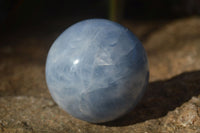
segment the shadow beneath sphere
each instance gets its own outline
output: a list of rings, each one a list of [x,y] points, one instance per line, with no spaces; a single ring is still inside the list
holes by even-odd
[[[125,126],[135,124],[141,122],[143,122],[147,120],[154,119],[164,116],[170,111],[175,109],[175,108],[180,106],[185,102],[192,98],[194,96],[196,96],[200,94],[200,71],[195,71],[191,72],[187,72],[174,77],[168,80],[162,81],[157,81],[149,83],[149,86],[140,102],[135,108],[133,111],[122,117],[114,121],[109,122],[101,124],[99,125],[112,126]]]

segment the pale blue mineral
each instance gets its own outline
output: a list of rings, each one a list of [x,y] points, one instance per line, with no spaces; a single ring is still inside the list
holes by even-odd
[[[100,123],[110,121],[116,119],[132,110],[143,94],[148,82],[149,75],[148,64],[146,53],[140,41],[126,28],[117,23],[103,19],[90,19],[79,22],[73,25],[64,31],[54,42],[49,51],[46,64],[46,79],[49,90],[56,103],[67,112],[73,116],[79,119],[94,123]]]

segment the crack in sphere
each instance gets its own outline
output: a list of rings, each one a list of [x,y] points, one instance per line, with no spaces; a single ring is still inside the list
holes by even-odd
[[[54,42],[49,51],[46,63],[46,79],[49,90],[56,103],[63,109],[76,118],[93,123],[100,123],[110,121],[116,119],[132,110],[143,94],[148,82],[149,75],[148,64],[146,53],[140,41],[126,28],[117,23],[103,19],[90,19],[82,21],[71,26],[62,33]]]

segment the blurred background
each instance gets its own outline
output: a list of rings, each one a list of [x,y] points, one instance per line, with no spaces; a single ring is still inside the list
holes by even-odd
[[[53,42],[66,28],[75,23],[82,20],[92,18],[103,18],[118,22],[131,30],[142,42],[149,56],[159,52],[171,49],[183,47],[182,41],[187,43],[186,39],[189,41],[193,41],[200,36],[198,31],[200,12],[200,0],[124,0],[0,0],[0,47],[2,58],[6,57],[11,54],[15,57],[25,54],[26,58],[33,60],[37,57],[36,63],[38,60],[44,65],[48,50]],[[168,75],[167,71],[173,67],[169,67],[164,70],[167,76]],[[181,21],[181,24],[176,25],[176,21]],[[152,72],[151,78],[154,77]],[[160,70],[164,69],[162,66]]]
[[[187,114],[187,111],[194,112],[199,109],[187,106],[189,109],[180,108],[181,111],[177,111],[173,117],[169,116],[169,120],[166,114],[185,103],[191,98],[200,94],[200,22],[200,0],[0,0],[0,132],[4,130],[9,132],[11,130],[18,132],[17,130],[24,131],[71,132],[78,132],[80,130],[86,133],[93,132],[125,132],[126,128],[130,133],[135,129],[146,132],[158,132],[157,129],[162,129],[171,132],[178,129],[189,128],[186,132],[196,132],[195,129],[200,129],[200,124],[193,127],[188,121],[200,121],[199,115]],[[55,39],[67,28],[71,25],[79,21],[91,18],[103,18],[115,21],[129,28],[141,41],[148,55],[150,74],[150,82],[144,97],[133,112],[126,117],[122,121],[118,121],[118,126],[131,125],[131,126],[123,128],[119,131],[122,128],[108,127],[104,127],[82,122],[75,119],[60,109],[52,100],[47,88],[45,80],[45,64],[48,51]],[[179,121],[177,112],[183,112]],[[166,116],[166,121],[159,120],[162,116]],[[186,115],[183,114],[186,110]],[[189,116],[193,117],[190,120]],[[183,119],[185,122],[181,123]]]
[[[171,19],[190,16],[193,15],[200,15],[200,1],[198,0],[137,0],[78,0],[0,0],[0,26],[3,31],[21,26],[30,25],[28,26],[40,24],[45,22],[43,21],[55,21],[59,19],[67,20],[71,20],[73,22],[79,21],[83,19],[92,18],[105,18],[113,20],[118,22],[125,19],[138,20],[144,20],[167,19]]]

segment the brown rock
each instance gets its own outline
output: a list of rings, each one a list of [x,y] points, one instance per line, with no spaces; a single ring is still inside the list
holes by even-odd
[[[200,102],[200,97],[193,97],[189,102],[185,103],[180,107],[176,108],[173,112],[169,112],[163,119],[162,117],[162,121],[161,125],[162,125],[161,131],[169,131],[181,133],[199,133],[200,131],[200,122],[199,124],[200,119],[199,112],[198,112],[200,108],[199,104]]]
[[[44,71],[45,59],[50,45],[55,38],[55,34],[47,34],[44,38],[34,33],[28,35],[22,32],[21,37],[14,35],[1,42],[8,45],[0,46],[0,93],[0,132],[20,132],[35,132],[40,133],[44,132],[89,133],[112,133],[116,132],[133,133],[200,133],[200,78],[200,62],[199,58],[200,44],[200,17],[194,17],[192,18],[176,20],[158,29],[153,30],[152,27],[156,26],[151,24],[147,26],[145,21],[144,26],[140,25],[141,28],[136,29],[137,34],[143,39],[144,45],[148,53],[151,76],[151,81],[145,94],[141,101],[132,112],[115,121],[101,124],[91,124],[72,117],[57,106],[52,99],[49,93],[45,82]],[[7,41],[14,40],[14,42]],[[140,29],[145,31],[140,31]]]
[[[200,93],[200,82],[199,84],[200,76],[200,71],[194,71],[196,72],[186,73],[171,79],[167,81],[159,81],[152,83],[150,83],[149,88],[139,105],[132,112],[118,120],[111,122],[103,124],[97,125],[88,123],[74,118],[69,115],[61,109],[55,104],[51,98],[46,98],[34,96],[5,96],[0,98],[0,114],[1,122],[0,131],[9,132],[18,132],[16,131],[25,132],[80,132],[87,133],[94,132],[92,133],[109,132],[107,133],[114,132],[155,132],[179,132],[198,131],[200,127],[199,123],[200,121],[199,114],[200,96],[192,98],[190,101],[184,104],[183,103],[189,99],[193,96]],[[170,112],[168,111],[175,109],[174,111]],[[177,107],[181,105],[183,104],[181,107]],[[188,82],[188,78],[190,79]]]
[[[169,78],[176,75],[186,71],[199,70],[200,68],[200,59],[199,61],[200,55],[200,29],[200,18],[198,17],[196,18],[192,18],[179,20],[172,22],[149,36],[149,37],[145,43],[145,47],[147,51],[149,58],[151,74],[150,77],[151,77],[151,81],[159,80]]]

